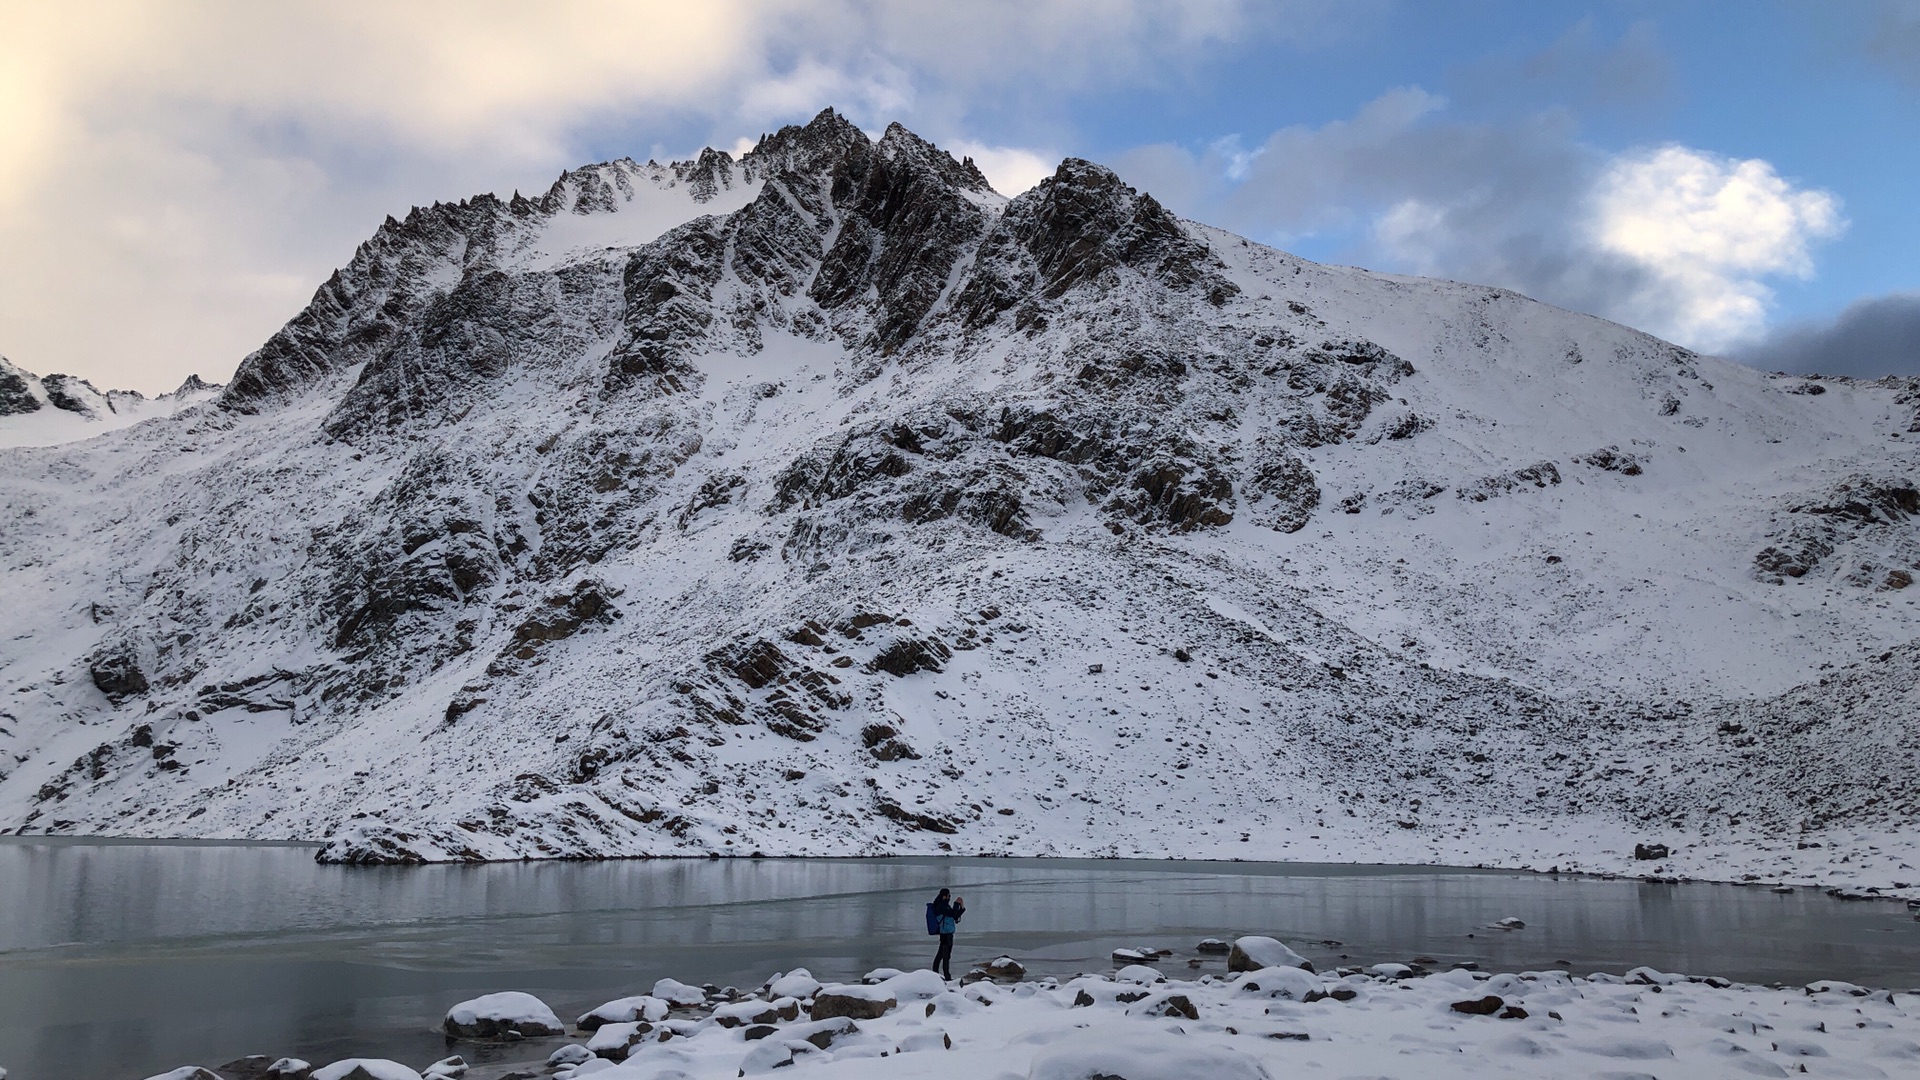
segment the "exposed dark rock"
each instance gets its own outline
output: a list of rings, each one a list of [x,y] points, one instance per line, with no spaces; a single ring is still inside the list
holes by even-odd
[[[1453,1002],[1450,1007],[1453,1011],[1464,1014],[1490,1016],[1499,1012],[1507,1004],[1500,996],[1488,995],[1480,998]]]
[[[808,1013],[815,1020],[843,1017],[853,1020],[863,1020],[878,1019],[897,1006],[897,1000],[892,998],[877,999],[849,994],[823,991],[814,997]]]
[[[27,374],[0,358],[0,416],[25,414],[41,409],[41,403],[31,392]]]
[[[1658,843],[1652,844],[1636,843],[1634,850],[1634,859],[1642,861],[1654,861],[1668,859],[1672,853],[1667,845]]]
[[[1476,502],[1481,502],[1494,497],[1531,488],[1541,489],[1562,483],[1561,473],[1552,462],[1542,461],[1509,473],[1484,478],[1470,485],[1459,488],[1456,492],[1457,497]]]
[[[87,380],[64,374],[50,374],[42,378],[41,383],[49,403],[55,408],[85,416],[92,417],[96,415],[96,410],[88,398],[104,400],[104,396]]]
[[[1618,446],[1608,446],[1580,455],[1576,455],[1573,459],[1576,463],[1585,464],[1598,469],[1615,472],[1629,476],[1640,475],[1643,471],[1643,459],[1635,454],[1621,451]]]
[[[543,609],[530,615],[514,630],[514,641],[523,646],[558,641],[572,636],[587,627],[607,625],[620,618],[621,614],[613,602],[621,592],[596,579],[586,579],[577,583],[571,592],[546,598]]]
[[[1313,473],[1294,451],[1278,443],[1262,442],[1245,485],[1246,496],[1255,522],[1282,532],[1297,532],[1309,522],[1322,497]]]
[[[132,636],[117,635],[101,643],[88,658],[87,665],[89,675],[94,685],[117,706],[130,698],[147,694],[150,688],[149,679],[143,667],[140,650]]]
[[[1143,1015],[1199,1020],[1198,1010],[1186,994],[1169,994],[1162,998],[1157,999],[1147,1006]]]
[[[891,799],[881,796],[875,799],[874,808],[880,815],[915,830],[950,835],[958,832],[956,823],[935,815],[922,813],[908,809]]]
[[[892,642],[879,652],[866,666],[867,671],[883,672],[902,677],[921,671],[940,672],[942,664],[953,656],[951,648],[937,638],[900,638]]]

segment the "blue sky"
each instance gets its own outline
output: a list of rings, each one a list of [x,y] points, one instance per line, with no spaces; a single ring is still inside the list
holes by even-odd
[[[192,371],[222,379],[390,212],[483,191],[542,190],[559,170],[595,159],[687,155],[707,143],[726,148],[832,105],[876,133],[893,119],[980,162],[1003,190],[1030,184],[1066,154],[1102,161],[1184,213],[1318,259],[1495,283],[1765,365],[1866,374],[1920,371],[1920,217],[1909,194],[1920,155],[1920,4],[1909,0],[1527,3],[1486,0],[979,0],[966,4],[845,0],[575,0],[539,10],[493,0],[263,5],[197,0],[162,5],[102,1],[22,10],[0,52],[0,352],[34,371],[67,370],[112,385],[164,390]]]

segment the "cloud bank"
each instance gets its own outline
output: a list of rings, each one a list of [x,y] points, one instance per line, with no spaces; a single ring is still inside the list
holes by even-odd
[[[1911,376],[1920,375],[1920,293],[1904,293],[1874,298],[1853,304],[1833,320],[1787,327],[1763,343],[1740,352],[1740,359],[1764,368],[1802,374],[1843,375],[1870,379],[1890,374]]]
[[[1610,156],[1581,142],[1571,115],[1553,108],[1495,123],[1460,120],[1443,97],[1419,88],[1400,88],[1379,96],[1346,121],[1278,130],[1251,150],[1228,138],[1197,154],[1172,146],[1145,147],[1123,156],[1120,167],[1132,180],[1162,193],[1180,212],[1286,245],[1329,235],[1347,237],[1341,257],[1373,267],[1501,285],[1570,308],[1601,314],[1705,351],[1723,351],[1758,339],[1765,332],[1773,278],[1809,276],[1812,246],[1845,228],[1836,195],[1794,185],[1761,159],[1738,160],[1674,144]]]

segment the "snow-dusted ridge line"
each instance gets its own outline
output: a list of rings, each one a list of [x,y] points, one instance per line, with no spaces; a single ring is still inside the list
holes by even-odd
[[[36,375],[0,357],[0,448],[46,446],[83,439],[158,417],[169,416],[214,398],[222,388],[191,374],[177,389],[150,399],[134,390],[98,390],[90,381],[65,374]]]
[[[480,197],[391,219],[206,406],[80,444],[8,452],[0,476],[0,549],[9,573],[0,644],[0,829],[94,834],[301,838],[347,861],[726,854],[1009,853],[1420,862],[1914,889],[1915,683],[1915,384],[1772,377],[1499,290],[1320,266],[1175,217],[1098,165],[1071,159],[1034,191],[1001,201],[971,169],[897,126],[876,142],[829,111],[742,156],[575,169],[539,199]],[[1636,862],[1635,844],[1666,844],[1669,858]]]

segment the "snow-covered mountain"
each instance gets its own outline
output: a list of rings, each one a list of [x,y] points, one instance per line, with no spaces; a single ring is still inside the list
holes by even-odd
[[[222,388],[191,375],[178,389],[151,399],[134,390],[100,390],[87,380],[64,374],[37,376],[0,357],[0,449],[22,446],[47,446],[84,439],[160,416],[170,416],[186,407],[214,398]]]
[[[876,142],[830,111],[733,159],[714,150],[673,166],[618,161],[568,172],[540,199],[480,197],[391,218],[212,402],[96,440],[1,455],[0,827],[34,832],[320,838],[333,860],[398,860],[661,854],[1067,853],[1474,862],[1893,884],[1914,872],[1916,635],[1916,385],[1767,375],[1497,289],[1318,265],[1173,215],[1099,166],[1075,159],[1018,199],[897,125]],[[1634,844],[1670,846],[1670,857],[1635,863]]]

